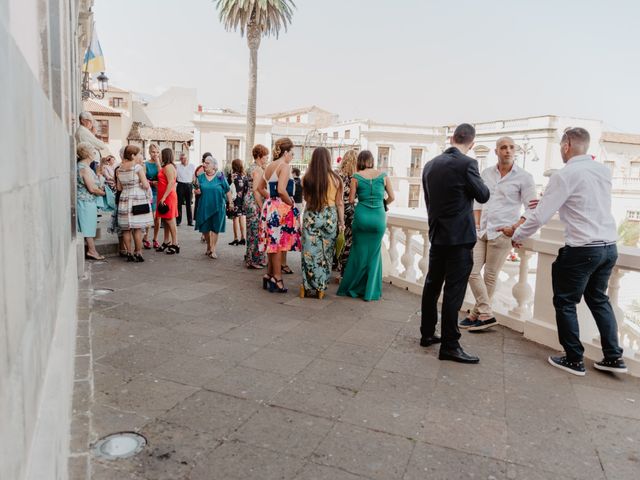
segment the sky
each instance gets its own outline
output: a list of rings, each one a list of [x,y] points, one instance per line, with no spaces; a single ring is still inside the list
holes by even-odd
[[[266,114],[314,105],[339,114],[341,120],[360,118],[404,124],[440,125],[550,114],[603,120],[608,130],[640,133],[640,0],[297,0],[291,26],[277,38],[263,38],[259,52],[257,113]],[[214,0],[94,0],[95,21],[111,84],[127,89],[156,95],[172,85],[198,89],[198,101],[206,108],[230,108],[245,112],[248,83],[248,47],[239,32],[226,32],[219,20]]]

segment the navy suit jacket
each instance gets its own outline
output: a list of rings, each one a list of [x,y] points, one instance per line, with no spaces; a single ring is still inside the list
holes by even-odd
[[[480,175],[477,161],[465,155],[456,147],[450,147],[440,155],[427,162],[423,170],[422,180],[428,216],[430,242],[434,245],[458,245],[475,243],[477,239],[473,211],[474,199],[480,203],[485,203],[489,200],[490,192]]]

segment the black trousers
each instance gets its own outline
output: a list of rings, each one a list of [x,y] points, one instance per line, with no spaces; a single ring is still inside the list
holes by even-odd
[[[553,302],[556,312],[556,318],[559,341],[566,353],[568,360],[573,362],[583,360],[584,348],[581,342],[576,307],[583,297],[595,320],[600,336],[604,357],[608,360],[621,358],[623,351],[619,344],[616,318],[607,293],[610,276],[618,258],[617,247],[613,245],[590,247],[572,247],[566,246],[560,249],[552,267]]]
[[[193,187],[191,183],[181,182],[177,182],[178,215],[176,221],[178,225],[181,223],[182,217],[182,205],[186,203],[187,218],[188,224],[193,224],[193,218],[191,206],[192,196],[192,191]]]
[[[458,313],[462,305],[468,281],[473,265],[473,248],[475,243],[453,246],[431,245],[429,255],[429,267],[422,295],[422,307],[421,334],[423,338],[434,335],[438,317],[437,310],[437,302],[444,285],[441,318],[441,329],[442,349],[451,349],[459,347],[460,332],[458,325]]]

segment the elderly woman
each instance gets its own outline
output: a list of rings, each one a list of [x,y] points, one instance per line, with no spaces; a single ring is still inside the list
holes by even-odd
[[[216,247],[219,233],[225,232],[226,220],[225,211],[232,202],[230,187],[223,172],[219,170],[219,162],[210,155],[204,158],[204,169],[196,178],[196,188],[201,192],[195,218],[195,229],[204,235],[206,243],[206,250],[205,255],[212,259],[217,259]]]
[[[104,260],[104,257],[99,254],[95,247],[95,239],[97,227],[97,206],[96,197],[105,195],[104,189],[100,188],[98,184],[98,178],[96,174],[90,167],[95,154],[95,149],[90,143],[82,142],[77,146],[77,226],[78,232],[84,236],[87,248],[85,258],[93,260]]]

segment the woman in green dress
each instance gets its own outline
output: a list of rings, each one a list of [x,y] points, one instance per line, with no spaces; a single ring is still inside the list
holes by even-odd
[[[352,176],[350,188],[350,203],[354,203],[357,196],[358,202],[355,208],[354,218],[352,226],[352,246],[344,273],[337,294],[343,296],[360,297],[367,301],[377,300],[381,297],[382,287],[382,269],[381,246],[386,227],[385,204],[391,203],[394,199],[393,190],[389,179],[386,174],[373,168],[374,160],[372,152],[365,150],[358,154],[357,165],[358,172]],[[385,191],[387,195],[385,200]]]
[[[232,204],[232,199],[229,185],[223,172],[218,169],[218,161],[211,156],[207,156],[204,160],[204,171],[196,177],[197,187],[201,193],[198,207],[195,218],[195,229],[204,235],[207,247],[205,255],[212,259],[217,259],[216,248],[219,233],[225,232],[226,220],[225,210]]]
[[[149,240],[149,228],[146,229],[143,239],[143,247],[146,249],[159,248],[160,246],[157,240],[160,228],[160,218],[155,215],[157,200],[158,175],[161,168],[160,161],[160,148],[156,144],[151,144],[148,151],[149,153],[150,159],[144,162],[145,174],[150,185],[152,193],[152,198],[151,207],[154,221],[153,242],[152,244]]]

